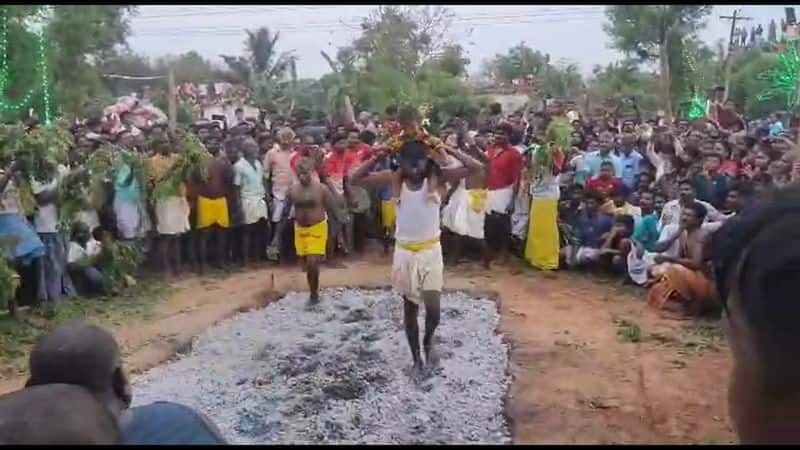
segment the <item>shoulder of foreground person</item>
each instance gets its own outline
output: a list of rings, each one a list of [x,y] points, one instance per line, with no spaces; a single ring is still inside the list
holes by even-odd
[[[120,443],[124,444],[147,445],[224,445],[229,444],[215,424],[203,414],[190,407],[176,403],[161,401],[142,406],[131,408],[128,415],[122,420],[120,426],[121,430]]]

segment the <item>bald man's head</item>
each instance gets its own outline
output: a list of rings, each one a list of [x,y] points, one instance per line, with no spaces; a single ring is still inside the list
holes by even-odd
[[[113,444],[118,442],[119,431],[116,419],[88,390],[80,386],[61,384],[29,387],[13,393],[0,396],[0,445],[47,445],[60,444],[64,445]]]
[[[131,404],[131,393],[127,378],[123,370],[118,346],[112,335],[101,327],[80,321],[72,321],[58,326],[40,338],[31,353],[29,361],[30,378],[26,386],[32,386],[59,383],[83,386],[113,408],[125,409]]]

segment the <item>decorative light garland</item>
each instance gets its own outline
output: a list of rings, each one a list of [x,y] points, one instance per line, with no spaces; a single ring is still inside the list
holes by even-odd
[[[687,35],[682,40],[682,53],[683,59],[687,68],[686,77],[686,81],[690,86],[690,90],[689,94],[682,103],[689,106],[686,112],[686,116],[689,120],[693,120],[706,117],[706,107],[708,99],[702,93],[697,86],[703,86],[704,82],[702,74],[697,69],[695,57],[692,53],[687,51],[686,41],[689,36]]]
[[[38,88],[42,93],[44,122],[49,124],[52,119],[51,113],[52,107],[50,92],[49,70],[45,42],[45,32],[47,16],[50,11],[50,7],[45,7],[44,10],[38,12],[32,20],[33,30],[37,43],[37,50],[36,71],[40,80]],[[0,111],[7,112],[11,111],[18,112],[29,108],[37,91],[37,87],[33,87],[26,92],[18,102],[11,102],[6,100],[4,94],[9,79],[10,71],[8,65],[8,22],[7,7],[3,5],[0,9]]]
[[[773,67],[759,75],[758,78],[769,81],[769,88],[755,97],[759,101],[765,101],[773,98],[777,96],[786,96],[786,107],[791,108],[800,102],[800,90],[798,90],[798,78],[800,75],[800,54],[798,53],[797,42],[787,42],[785,49],[779,54],[777,63]]]

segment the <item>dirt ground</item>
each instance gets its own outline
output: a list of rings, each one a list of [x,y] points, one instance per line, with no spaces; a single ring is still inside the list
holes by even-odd
[[[495,294],[501,311],[501,329],[511,346],[511,371],[514,378],[507,405],[515,443],[733,443],[735,438],[728,422],[726,392],[730,358],[718,321],[678,321],[664,318],[644,304],[644,291],[622,290],[608,281],[573,273],[543,273],[516,266],[499,267],[487,272],[473,265],[447,269],[445,280],[447,289],[467,289]],[[123,348],[127,366],[134,375],[190,348],[192,337],[225,317],[264,305],[292,289],[305,290],[305,276],[295,267],[265,267],[214,278],[190,277],[175,283],[176,292],[168,301],[157,305],[146,321],[134,321],[113,330]],[[390,259],[376,256],[346,263],[344,268],[324,268],[321,277],[322,286],[388,286]],[[0,394],[21,387],[24,378],[0,380]]]

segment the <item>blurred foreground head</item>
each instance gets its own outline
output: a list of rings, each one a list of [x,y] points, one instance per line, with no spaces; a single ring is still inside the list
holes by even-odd
[[[116,418],[86,389],[80,386],[61,384],[48,384],[48,385],[29,387],[13,393],[0,396],[0,445],[63,445],[116,444],[119,434]]]
[[[800,187],[793,187],[773,193],[767,201],[747,210],[728,221],[713,237],[713,265],[718,291],[725,309],[734,364],[729,389],[730,414],[741,442],[749,444],[765,444],[794,443],[800,441],[800,359],[796,356],[800,343],[800,301],[800,224]]]
[[[113,415],[117,416],[130,405],[132,397],[131,390],[126,373],[123,369],[118,345],[111,334],[101,327],[80,321],[71,321],[58,326],[41,337],[31,352],[29,362],[30,378],[27,383],[26,387],[53,384],[66,384],[82,386],[94,395]]]

